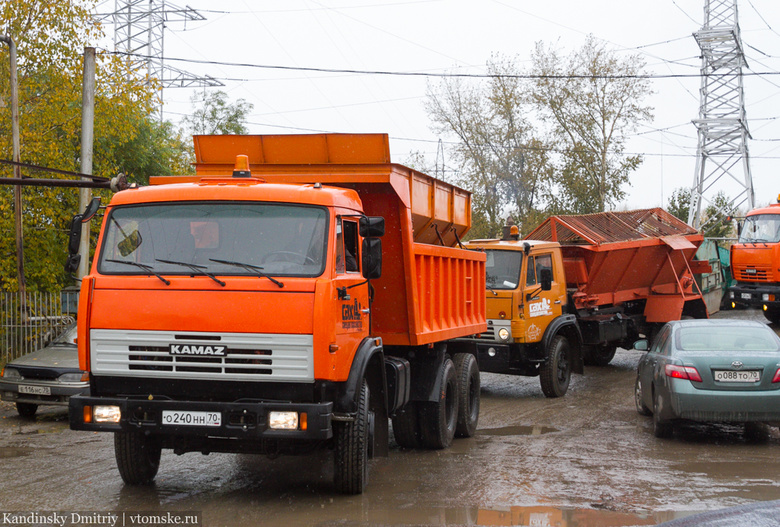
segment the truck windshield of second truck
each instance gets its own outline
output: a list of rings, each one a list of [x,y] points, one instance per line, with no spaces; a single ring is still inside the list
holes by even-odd
[[[486,273],[486,286],[495,290],[513,290],[518,286],[522,262],[523,253],[519,251],[493,250],[487,250]]]
[[[760,214],[758,215],[750,216],[746,218],[739,239],[739,243],[777,243],[780,239],[780,215],[770,214]]]
[[[98,268],[101,274],[149,274],[136,264],[151,268],[157,273],[169,275],[193,274],[187,265],[196,266],[211,275],[257,275],[257,269],[270,276],[294,276],[309,277],[318,276],[324,272],[328,231],[328,212],[320,207],[277,204],[223,202],[184,202],[122,207],[112,209],[103,241]],[[239,261],[243,266],[232,264]]]

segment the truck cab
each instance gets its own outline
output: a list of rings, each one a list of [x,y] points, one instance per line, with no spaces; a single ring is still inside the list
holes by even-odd
[[[533,240],[519,240],[516,230],[501,239],[481,239],[468,241],[466,247],[486,252],[486,316],[489,330],[471,339],[482,371],[528,376],[539,376],[543,392],[549,397],[557,397],[566,394],[572,372],[582,373],[581,339],[574,316],[567,313],[567,291],[560,245],[556,242]]]
[[[780,247],[780,196],[778,202],[749,212],[742,223],[738,241],[730,247],[730,258],[733,277],[737,283],[729,289],[728,295],[733,307],[738,305],[761,308],[767,319],[775,323],[780,323]]]

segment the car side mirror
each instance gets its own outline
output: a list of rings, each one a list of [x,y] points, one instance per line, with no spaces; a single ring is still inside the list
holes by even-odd
[[[640,351],[648,351],[649,349],[649,341],[645,339],[643,339],[635,342],[633,346],[634,349]]]
[[[382,255],[381,240],[377,238],[364,238],[362,246],[362,273],[364,278],[369,279],[376,279],[381,277],[382,261]]]

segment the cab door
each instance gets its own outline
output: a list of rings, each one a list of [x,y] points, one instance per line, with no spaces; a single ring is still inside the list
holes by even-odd
[[[336,287],[338,308],[336,330],[336,343],[340,349],[353,351],[357,349],[360,342],[369,333],[369,308],[368,285],[362,275],[360,261],[359,247],[358,224],[357,218],[349,217],[337,217],[336,223],[335,264],[335,277],[334,282]]]
[[[544,332],[553,319],[561,315],[563,304],[565,300],[565,284],[562,270],[553,257],[553,252],[531,254],[526,259],[524,296],[523,307],[523,313],[526,324],[526,343],[532,343],[541,341]],[[550,269],[552,273],[552,288],[548,291],[542,291],[541,280],[541,273],[543,269]]]

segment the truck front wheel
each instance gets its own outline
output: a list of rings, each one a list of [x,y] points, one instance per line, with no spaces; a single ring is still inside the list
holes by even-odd
[[[161,455],[161,448],[158,441],[140,432],[115,432],[114,439],[116,461],[121,477],[126,484],[133,485],[139,485],[150,484],[154,479],[158,471]]]
[[[370,425],[369,412],[369,387],[364,379],[358,402],[358,410],[354,420],[350,422],[334,422],[335,449],[334,468],[334,483],[337,491],[346,494],[362,494],[368,482],[368,457],[370,436],[369,429]]]
[[[455,437],[472,437],[477,430],[480,402],[480,382],[479,369],[475,357],[469,353],[459,353],[454,355],[454,363],[458,385],[458,398],[459,402],[457,423]]]
[[[572,368],[569,351],[570,347],[567,339],[561,335],[556,335],[552,340],[549,346],[546,361],[540,366],[540,381],[542,390],[545,396],[551,398],[560,397],[566,394],[570,381]]]
[[[458,418],[458,385],[455,368],[451,359],[447,357],[442,363],[438,371],[439,378],[438,383],[441,387],[437,402],[421,402],[421,432],[422,446],[431,449],[443,449],[449,447],[454,437]]]

